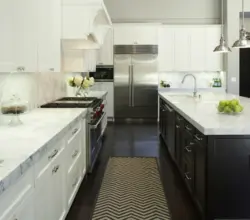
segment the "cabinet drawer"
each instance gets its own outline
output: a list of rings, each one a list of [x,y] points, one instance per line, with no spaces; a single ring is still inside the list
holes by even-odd
[[[81,122],[77,122],[69,131],[67,135],[67,139],[68,145],[81,131]]]
[[[66,143],[62,140],[60,140],[60,141],[53,146],[52,144],[49,148],[49,150],[45,154],[35,165],[35,178],[37,178],[40,174],[44,168],[46,166],[51,162],[55,160],[60,154],[64,149],[64,143]]]
[[[194,166],[193,161],[189,158],[185,156],[184,155],[183,162],[183,175],[184,179],[187,184],[188,187],[191,192],[193,192],[194,186]]]
[[[184,127],[185,131],[186,131],[192,135],[194,134],[195,130],[194,126],[187,121],[185,119],[184,123]]]
[[[81,157],[78,158],[78,159],[72,168],[72,169],[69,170],[67,177],[67,205],[70,207],[74,199],[78,189],[81,183],[82,178],[81,171]]]
[[[66,160],[65,158],[66,164],[66,170],[70,170],[75,164],[79,158],[82,154],[82,149],[81,142],[82,144],[81,136],[79,135],[77,135],[70,143],[67,147]]]
[[[183,117],[178,114],[176,114],[176,123],[177,125],[181,125],[183,123],[184,119]]]
[[[195,151],[194,146],[194,144],[191,140],[188,145],[183,146],[183,155],[184,157],[189,159],[190,161],[194,161],[194,149]]]
[[[194,141],[204,146],[208,145],[207,144],[207,137],[199,131],[197,129],[194,134]]]
[[[29,195],[33,193],[34,189],[34,182],[33,177],[34,179],[33,172],[34,172],[33,168],[30,168],[18,181],[0,196],[0,219],[9,219],[10,217],[15,211],[26,199]]]

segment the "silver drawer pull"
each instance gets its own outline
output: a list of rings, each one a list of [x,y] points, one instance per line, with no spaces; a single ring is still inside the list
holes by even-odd
[[[187,125],[184,127],[189,131],[191,131],[193,129]]]
[[[72,133],[72,135],[76,134],[78,130],[78,128],[75,128]]]
[[[181,118],[182,117],[177,116],[177,120],[180,121],[184,120]]]
[[[194,136],[198,141],[202,141],[204,139],[200,137],[199,137],[198,133],[197,135],[196,133]]]
[[[192,151],[191,147],[190,146],[186,146],[185,149],[186,152],[191,153]]]
[[[54,167],[52,171],[53,174],[57,172],[59,170],[60,166],[58,165]]]
[[[176,125],[176,128],[180,128],[180,126],[178,125]]]
[[[72,156],[72,158],[74,158],[78,155],[79,151],[80,150],[75,150],[75,151]]]
[[[185,174],[185,179],[189,180],[193,179],[189,176],[189,173],[185,173],[184,176]]]
[[[77,185],[78,181],[78,176],[75,181],[72,185],[72,187],[75,187]]]
[[[53,158],[58,154],[58,150],[56,148],[53,153],[49,156],[48,155],[48,159],[52,159]]]

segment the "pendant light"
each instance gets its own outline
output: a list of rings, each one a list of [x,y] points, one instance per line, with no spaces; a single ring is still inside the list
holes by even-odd
[[[244,14],[244,0],[242,0],[242,19],[240,32],[239,36],[240,36],[239,40],[238,40],[234,43],[232,47],[235,48],[246,48],[250,47],[249,43],[248,45],[247,37],[247,33],[245,29],[244,22],[245,17]]]
[[[223,35],[224,29],[223,31],[224,23],[224,0],[221,0],[221,22],[222,20],[221,24],[222,22],[221,27],[221,34],[220,43],[214,50],[214,52],[219,53],[226,53],[231,52],[231,50],[228,46],[224,38],[224,33]]]

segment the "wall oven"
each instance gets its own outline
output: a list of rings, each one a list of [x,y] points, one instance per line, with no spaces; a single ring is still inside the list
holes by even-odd
[[[96,82],[113,82],[114,80],[114,67],[111,65],[97,65],[96,67],[96,71],[94,72],[90,72],[89,75],[90,77],[94,77]]]

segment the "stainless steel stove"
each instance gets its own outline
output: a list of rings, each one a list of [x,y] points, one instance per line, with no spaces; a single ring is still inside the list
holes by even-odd
[[[98,156],[103,144],[101,143],[103,142],[102,138],[103,136],[102,121],[106,113],[103,111],[104,107],[103,101],[104,100],[93,97],[66,97],[57,100],[53,102],[42,105],[41,108],[86,108],[88,109],[87,118],[87,158],[88,172],[90,172],[91,173]]]

